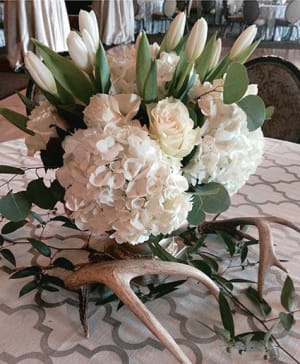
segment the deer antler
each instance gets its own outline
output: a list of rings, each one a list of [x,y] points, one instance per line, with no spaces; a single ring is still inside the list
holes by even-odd
[[[273,246],[272,236],[269,223],[275,223],[286,226],[300,233],[300,228],[286,219],[274,216],[268,216],[264,217],[246,217],[234,218],[225,220],[205,222],[198,227],[200,234],[214,232],[217,230],[223,230],[237,235],[242,237],[246,235],[236,228],[241,225],[253,225],[257,227],[259,238],[259,260],[258,281],[257,286],[259,295],[262,299],[265,274],[267,269],[274,265],[286,272],[288,271],[280,262],[276,256]]]
[[[65,280],[65,286],[70,289],[75,289],[84,285],[99,282],[104,284],[111,289],[120,299],[145,325],[165,346],[178,360],[181,363],[187,364],[191,362],[180,348],[172,337],[156,318],[146,307],[133,292],[130,287],[130,281],[134,278],[148,274],[158,274],[181,275],[193,278],[199,281],[208,288],[208,289],[218,300],[219,289],[213,281],[206,275],[197,269],[191,266],[175,262],[167,262],[155,260],[134,259],[132,260],[114,261],[104,262],[88,265],[69,275]]]

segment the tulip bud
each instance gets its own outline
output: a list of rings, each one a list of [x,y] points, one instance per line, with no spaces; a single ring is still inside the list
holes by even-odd
[[[99,46],[99,32],[97,19],[95,14],[93,10],[89,12],[84,10],[80,10],[79,15],[79,29],[82,34],[84,29],[86,29],[86,30],[89,34],[93,42],[95,49],[97,50]]]
[[[138,50],[139,44],[142,36],[142,32],[140,32],[136,38],[135,45],[135,49]]]
[[[188,38],[186,45],[185,52],[186,58],[188,63],[193,63],[201,54],[205,46],[206,41],[207,37],[208,28],[206,20],[204,18],[200,18],[202,19],[197,20],[192,29]]]
[[[220,58],[222,47],[222,42],[220,38],[218,38],[215,44],[214,48],[214,52],[212,56],[211,62],[209,67],[209,71],[213,69],[218,63]]]
[[[241,55],[252,43],[255,38],[257,32],[257,28],[255,24],[253,24],[244,30],[236,40],[233,45],[230,52],[230,59],[233,61],[238,60],[238,59]]]
[[[82,34],[82,38],[85,45],[88,51],[90,62],[93,66],[95,62],[95,58],[97,50],[93,41],[90,35],[85,28],[84,30],[83,28]]]
[[[84,42],[78,33],[74,31],[72,31],[68,34],[67,41],[67,42],[69,53],[75,65],[81,69],[89,73],[91,72],[93,67],[90,58],[88,50]]]
[[[177,46],[181,39],[184,33],[186,18],[186,16],[184,12],[180,12],[175,18],[172,22],[170,26],[166,35],[166,51],[168,52],[172,50]]]
[[[57,89],[55,80],[52,74],[45,64],[41,60],[41,59],[32,52],[28,51],[24,58],[25,66],[35,83],[43,90],[55,95],[57,93]]]

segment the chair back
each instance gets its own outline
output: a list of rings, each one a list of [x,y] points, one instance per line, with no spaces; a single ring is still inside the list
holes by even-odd
[[[286,9],[285,16],[286,19],[289,23],[294,24],[300,19],[300,1],[298,0],[293,0],[288,4]]]
[[[254,23],[257,19],[259,15],[259,6],[258,1],[254,0],[244,0],[243,5],[243,12],[244,22],[246,25],[250,25]]]
[[[216,8],[216,1],[212,0],[202,0],[201,2],[203,14],[209,14],[212,10]]]
[[[166,17],[171,18],[172,18],[175,13],[176,9],[177,9],[177,5],[176,0],[165,0],[163,6],[163,12]]]
[[[247,62],[245,65],[247,67],[249,79],[251,83],[258,84],[258,93],[262,98],[267,106],[274,106],[275,110],[270,120],[266,121],[263,126],[263,131],[265,136],[295,142],[300,142],[300,70],[291,63],[278,57],[270,56],[265,57],[260,57]]]

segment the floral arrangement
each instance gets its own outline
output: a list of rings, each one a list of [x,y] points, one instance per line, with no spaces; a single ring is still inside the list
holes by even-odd
[[[179,13],[171,25],[161,44],[150,45],[145,34],[140,34],[134,46],[127,46],[121,59],[105,51],[99,37],[95,13],[82,11],[79,15],[80,33],[71,31],[67,40],[70,58],[62,56],[33,39],[41,58],[29,51],[25,58],[25,66],[41,97],[39,103],[20,94],[28,112],[27,117],[0,106],[0,113],[16,126],[27,133],[25,140],[29,156],[40,155],[45,171],[55,170],[48,183],[42,177],[30,182],[26,191],[10,191],[0,199],[0,212],[8,221],[9,231],[21,228],[30,216],[42,222],[37,213],[32,214],[35,206],[51,211],[60,203],[64,204],[65,214],[61,219],[78,229],[97,234],[106,233],[119,244],[128,243],[132,245],[147,243],[153,248],[156,255],[173,260],[168,253],[162,253],[157,242],[181,229],[183,239],[190,243],[187,233],[197,240],[194,227],[204,222],[206,214],[218,214],[230,207],[230,197],[242,187],[261,161],[264,148],[264,141],[261,126],[270,113],[257,93],[257,85],[249,85],[247,71],[243,64],[257,46],[255,25],[248,27],[235,42],[229,53],[220,59],[222,44],[215,34],[207,41],[207,22],[202,18],[197,21],[189,34],[184,35],[185,13]],[[42,255],[51,256],[51,251],[42,240],[29,240]],[[1,166],[0,173],[23,174],[24,170],[9,166]],[[22,295],[44,284],[36,280],[23,287]],[[73,270],[74,266],[65,259],[59,258],[54,265]],[[15,273],[14,278],[37,275],[29,268]],[[3,257],[15,264],[13,254],[7,249],[0,251]],[[230,316],[230,312],[223,301],[223,312]],[[58,279],[46,283],[58,284]]]

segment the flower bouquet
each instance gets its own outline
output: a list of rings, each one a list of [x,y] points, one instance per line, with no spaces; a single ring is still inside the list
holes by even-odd
[[[113,244],[148,245],[156,260],[122,262],[116,261],[93,264],[95,255],[90,260],[91,264],[77,271],[74,264],[66,258],[52,259],[49,269],[54,266],[76,271],[63,282],[30,267],[15,272],[11,278],[34,276],[22,289],[21,295],[36,289],[49,289],[56,284],[71,288],[90,282],[86,278],[87,270],[92,269],[99,282],[104,283],[114,291],[182,362],[189,362],[186,357],[153,318],[147,323],[143,317],[147,309],[128,289],[130,279],[138,275],[152,273],[185,274],[198,279],[209,288],[219,301],[223,317],[231,314],[227,301],[213,279],[212,264],[204,261],[201,265],[190,258],[201,246],[207,234],[216,231],[226,242],[230,232],[242,240],[247,236],[237,227],[254,221],[231,221],[229,225],[216,221],[207,223],[207,216],[218,215],[230,206],[230,197],[241,188],[262,160],[264,141],[261,127],[269,111],[257,93],[257,86],[248,84],[247,71],[243,64],[260,42],[255,40],[256,26],[250,26],[239,36],[229,53],[220,59],[222,45],[215,33],[207,42],[207,22],[202,18],[197,21],[189,34],[184,35],[186,15],[180,12],[172,23],[161,44],[150,45],[144,32],[138,36],[135,45],[127,46],[121,58],[115,58],[112,52],[105,52],[100,40],[95,14],[81,11],[79,15],[80,34],[71,30],[67,40],[70,57],[63,57],[33,39],[40,57],[30,52],[25,56],[25,66],[39,95],[39,102],[19,94],[29,113],[25,116],[0,107],[0,113],[28,135],[25,140],[29,157],[39,153],[45,174],[29,183],[26,190],[10,191],[0,199],[0,213],[9,221],[4,232],[19,229],[34,219],[46,225],[37,209],[57,212],[58,205],[64,208],[56,220],[97,236],[105,233]],[[185,257],[178,259],[163,248],[160,242],[174,236],[178,236],[188,249]],[[261,298],[265,268],[273,264],[280,266],[271,246],[267,246],[268,258],[260,270],[258,299]],[[53,251],[40,237],[28,241],[40,254],[51,258]],[[27,170],[10,166],[1,166],[0,173],[23,174]],[[0,252],[4,258],[15,264],[14,256],[3,244]],[[232,333],[230,320],[223,319],[225,331]],[[111,268],[121,273],[111,277]],[[128,282],[124,282],[124,276],[130,277]]]

